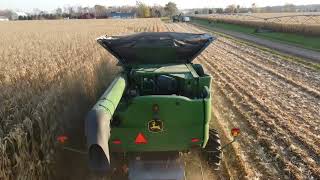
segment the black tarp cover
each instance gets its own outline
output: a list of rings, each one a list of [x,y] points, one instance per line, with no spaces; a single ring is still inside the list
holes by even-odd
[[[215,38],[208,34],[179,33],[175,32],[145,32],[126,36],[104,36],[97,39],[98,43],[100,44],[118,59],[123,65],[146,64],[169,64],[174,63],[176,64],[189,63],[211,43]]]

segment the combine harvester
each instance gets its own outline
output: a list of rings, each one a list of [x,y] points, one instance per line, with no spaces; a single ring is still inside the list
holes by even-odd
[[[198,149],[212,168],[218,168],[222,157],[220,141],[217,131],[209,128],[211,116],[211,98],[210,94],[211,76],[205,73],[201,65],[192,63],[195,57],[200,53],[215,39],[211,35],[205,34],[176,33],[172,32],[156,33],[150,32],[124,36],[104,36],[96,39],[102,46],[118,59],[123,70],[107,89],[89,113],[85,121],[89,163],[90,169],[97,173],[112,174],[119,171],[131,180],[172,179],[184,179],[184,164],[180,157],[182,153],[188,152],[193,149]]]

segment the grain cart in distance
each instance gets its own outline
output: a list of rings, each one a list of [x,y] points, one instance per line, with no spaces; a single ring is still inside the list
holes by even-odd
[[[190,17],[189,16],[185,16],[181,14],[177,15],[172,16],[172,22],[190,22]]]
[[[86,137],[88,150],[89,166],[95,172],[113,173],[117,169],[121,169],[126,172],[129,179],[183,179],[184,169],[179,157],[181,153],[196,149],[200,150],[210,165],[218,166],[221,159],[221,150],[219,137],[216,131],[208,128],[211,117],[211,98],[210,94],[211,76],[205,73],[201,65],[192,63],[195,57],[205,49],[215,38],[207,34],[199,34],[168,32],[146,32],[127,36],[104,36],[97,39],[98,43],[118,59],[123,70],[114,80],[88,114],[86,120]]]

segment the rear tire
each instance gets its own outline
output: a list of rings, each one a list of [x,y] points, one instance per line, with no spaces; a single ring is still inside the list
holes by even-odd
[[[207,162],[209,166],[215,170],[219,170],[221,164],[222,156],[221,146],[220,139],[218,132],[214,129],[210,129],[209,132],[209,139],[207,143],[205,148],[203,150],[203,156],[204,158]]]

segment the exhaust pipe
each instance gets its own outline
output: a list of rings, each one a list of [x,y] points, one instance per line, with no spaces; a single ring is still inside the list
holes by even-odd
[[[89,159],[89,167],[92,171],[104,173],[110,171],[110,157],[109,146],[108,142],[110,137],[110,125],[114,111],[119,103],[125,89],[126,82],[125,77],[121,75],[114,80],[98,101],[88,114],[85,121],[85,131],[86,136]]]

